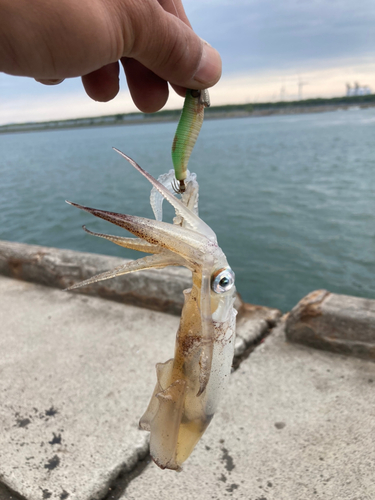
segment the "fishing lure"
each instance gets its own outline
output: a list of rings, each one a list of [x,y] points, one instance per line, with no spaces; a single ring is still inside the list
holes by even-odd
[[[150,453],[156,464],[162,468],[181,470],[181,465],[189,456],[212,419],[228,381],[234,352],[235,326],[236,311],[233,307],[235,292],[234,275],[223,252],[218,245],[215,233],[198,215],[198,185],[195,174],[190,174],[185,167],[184,192],[180,200],[166,185],[166,177],[161,175],[161,182],[155,179],[124,153],[117,151],[153,185],[153,190],[174,207],[176,214],[173,224],[162,222],[155,196],[151,195],[151,204],[155,214],[156,220],[99,210],[68,202],[72,205],[119,226],[132,233],[137,238],[129,238],[96,233],[84,229],[91,234],[105,238],[118,245],[152,254],[125,264],[72,286],[69,290],[110,278],[145,269],[173,266],[184,266],[192,272],[192,288],[184,291],[185,298],[176,339],[174,358],[156,365],[157,382],[147,410],[140,420],[140,427],[150,432]]]
[[[179,186],[176,190],[181,193],[185,191],[185,180],[187,177],[187,167],[190,156],[199,134],[204,118],[204,109],[210,106],[210,102],[209,95],[207,90],[195,90],[187,89],[183,108],[172,146],[172,159],[176,178],[179,182]]]

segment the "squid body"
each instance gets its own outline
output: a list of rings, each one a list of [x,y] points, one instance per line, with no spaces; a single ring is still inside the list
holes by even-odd
[[[151,194],[151,204],[155,214],[156,220],[94,209],[71,203],[75,206],[125,229],[137,238],[120,237],[87,232],[107,239],[119,245],[151,254],[138,260],[130,262],[71,287],[72,289],[106,279],[145,269],[173,266],[184,266],[192,272],[192,288],[184,291],[185,299],[175,345],[174,358],[156,365],[157,382],[147,410],[140,420],[140,428],[150,432],[150,452],[155,463],[162,468],[181,470],[181,465],[189,456],[212,419],[229,378],[234,351],[235,323],[236,312],[233,306],[235,290],[234,275],[223,252],[218,245],[215,233],[198,215],[198,185],[195,174],[186,173],[185,190],[180,200],[173,192],[173,170],[156,180],[126,155],[116,150],[134,166],[153,186]],[[172,224],[161,221],[161,205],[164,198],[175,208],[176,216]]]

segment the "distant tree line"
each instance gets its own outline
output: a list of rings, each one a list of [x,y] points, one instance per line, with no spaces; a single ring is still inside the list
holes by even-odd
[[[125,113],[120,113],[113,115],[62,120],[46,122],[33,122],[21,124],[12,124],[0,126],[0,132],[31,130],[44,130],[58,128],[67,128],[121,124],[144,123],[152,121],[177,121],[181,113],[181,109],[165,110],[150,114],[144,114],[139,112]],[[258,103],[237,104],[217,106],[213,106],[205,110],[206,117],[213,117],[217,114],[226,115],[230,116],[231,114],[240,113],[250,114],[257,111],[261,111],[296,108],[304,108],[324,106],[370,105],[375,105],[375,94],[367,94],[369,95],[345,96],[333,98],[319,98],[291,101],[268,102]]]
[[[216,113],[221,113],[242,112],[252,113],[253,111],[294,107],[310,107],[330,105],[352,105],[370,103],[368,104],[375,103],[375,94],[369,94],[371,95],[355,96],[345,96],[334,98],[315,98],[302,100],[290,101],[267,102],[259,103],[235,104],[230,105],[212,106],[204,111],[207,116]],[[165,117],[178,117],[181,112],[180,108],[175,110],[163,110],[156,113],[146,114],[146,117],[152,118]]]

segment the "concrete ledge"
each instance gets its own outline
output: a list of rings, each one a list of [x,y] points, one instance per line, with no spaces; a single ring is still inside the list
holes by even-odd
[[[375,360],[375,300],[366,299],[343,295],[334,294],[324,290],[316,290],[305,297],[291,310],[286,323],[286,335],[288,340],[316,348],[367,359]]]
[[[103,255],[6,241],[0,241],[0,275],[60,289],[65,289],[73,284],[128,262],[130,260]],[[147,270],[96,283],[70,292],[100,297],[153,310],[180,315],[183,304],[183,291],[191,286],[191,274],[186,268],[172,267],[159,270]],[[249,309],[259,311],[253,316],[260,320],[260,314],[267,321],[281,316],[280,310],[259,306],[252,306],[243,302],[240,296],[237,292],[235,306],[241,318],[243,313],[248,318]]]
[[[127,262],[129,260],[109,256],[5,241],[0,241],[0,274],[9,277],[61,289]],[[176,314],[180,314],[183,303],[183,290],[191,286],[191,273],[184,268],[167,268],[163,270],[149,270],[131,274],[111,280],[103,281],[71,293],[82,293],[88,295],[97,296],[158,311]]]

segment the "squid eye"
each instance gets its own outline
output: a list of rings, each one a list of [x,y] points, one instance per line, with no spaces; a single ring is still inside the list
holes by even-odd
[[[213,274],[212,279],[212,290],[216,293],[223,293],[229,291],[233,287],[235,279],[235,275],[231,268],[227,267],[229,268],[224,268],[220,269]]]

